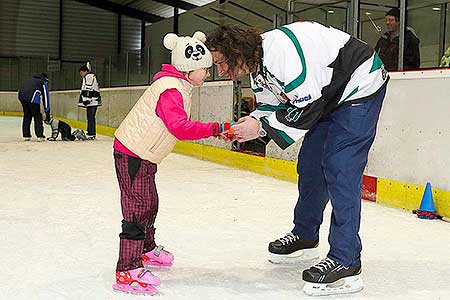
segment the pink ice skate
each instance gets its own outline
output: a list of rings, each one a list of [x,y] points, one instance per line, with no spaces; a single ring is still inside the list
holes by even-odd
[[[157,290],[154,286],[160,285],[160,278],[154,275],[149,271],[143,267],[127,271],[116,271],[116,283],[112,285],[113,290],[122,292],[135,294],[142,295],[153,295],[157,294]]]
[[[172,266],[172,261],[173,263],[174,258],[173,254],[165,250],[163,250],[164,246],[158,246],[151,251],[147,252],[142,255],[142,262],[145,267],[168,267]]]

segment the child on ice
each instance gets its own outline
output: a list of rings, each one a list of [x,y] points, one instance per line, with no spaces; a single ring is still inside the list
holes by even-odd
[[[119,236],[120,240],[119,258],[116,269],[116,281],[113,285],[114,290],[138,294],[157,294],[156,286],[160,284],[160,279],[148,270],[147,266],[171,266],[174,258],[172,254],[156,244],[154,239],[155,231],[154,224],[158,209],[158,196],[155,183],[155,175],[158,165],[172,150],[177,140],[195,140],[220,135],[230,130],[230,123],[202,123],[189,120],[192,88],[203,84],[204,80],[210,75],[209,70],[212,64],[211,54],[203,43],[207,37],[201,32],[197,32],[191,37],[179,37],[172,33],[165,35],[163,45],[171,51],[171,64],[163,64],[160,72],[155,75],[153,82],[140,98],[115,132],[114,149],[115,167],[121,193],[122,221],[122,231]]]
[[[51,126],[52,132],[51,137],[46,138],[49,141],[56,141],[60,133],[61,135],[61,139],[64,141],[73,141],[77,139],[80,140],[86,140],[87,138],[83,130],[77,129],[76,130],[72,132],[72,129],[70,125],[60,120],[51,117],[50,121],[46,122],[45,123]]]

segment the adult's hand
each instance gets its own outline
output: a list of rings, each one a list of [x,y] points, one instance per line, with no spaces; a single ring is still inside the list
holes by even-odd
[[[45,119],[43,120],[45,124],[48,124],[46,125],[50,124],[50,122],[52,118],[51,114],[49,113],[51,112],[45,112]]]
[[[259,137],[259,135],[260,121],[248,116],[247,116],[238,120],[236,124],[233,126],[236,139],[239,142],[243,142],[255,139]]]

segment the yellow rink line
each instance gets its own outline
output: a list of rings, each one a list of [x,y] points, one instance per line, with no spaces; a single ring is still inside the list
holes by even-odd
[[[415,185],[387,179],[377,178],[377,189],[376,202],[389,206],[409,210],[414,210],[420,207],[421,200],[425,189],[425,185],[423,186]],[[450,218],[450,191],[435,189],[437,188],[432,188],[433,199],[435,208],[438,215],[448,218]]]

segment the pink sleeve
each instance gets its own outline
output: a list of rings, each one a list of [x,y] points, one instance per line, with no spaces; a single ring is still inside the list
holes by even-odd
[[[182,95],[177,89],[168,89],[161,94],[157,104],[156,111],[157,116],[161,118],[164,124],[170,133],[180,140],[195,140],[212,136],[215,127],[219,127],[217,123],[205,123],[193,121],[190,121],[184,108]]]

